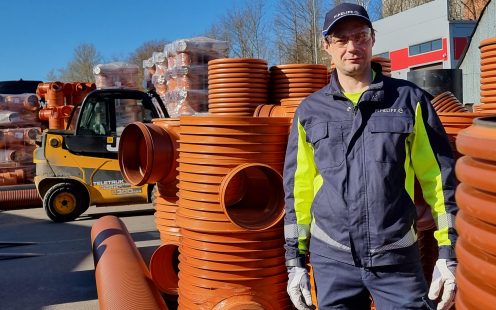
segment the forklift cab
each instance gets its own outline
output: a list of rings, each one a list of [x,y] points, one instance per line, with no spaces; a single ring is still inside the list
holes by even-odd
[[[91,92],[86,98],[80,108],[74,111],[68,130],[74,130],[74,134],[66,137],[65,144],[68,150],[73,153],[80,155],[103,157],[117,159],[117,154],[119,139],[124,128],[129,124],[136,121],[148,123],[154,118],[167,117],[164,113],[165,109],[160,101],[155,100],[149,95],[140,91],[117,89],[102,89]]]

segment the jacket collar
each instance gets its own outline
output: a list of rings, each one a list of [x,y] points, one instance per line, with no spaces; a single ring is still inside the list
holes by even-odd
[[[371,65],[372,70],[376,73],[375,77],[368,89],[364,94],[364,99],[371,101],[382,101],[384,94],[383,85],[384,87],[384,77],[382,74],[382,67],[379,63],[372,62]],[[336,70],[331,73],[330,81],[325,90],[325,94],[328,96],[336,96],[341,98],[346,99],[341,90]],[[370,93],[370,97],[369,97],[367,93]]]

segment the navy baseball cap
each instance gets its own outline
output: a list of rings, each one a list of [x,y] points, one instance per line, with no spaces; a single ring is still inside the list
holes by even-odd
[[[333,8],[326,14],[322,33],[324,37],[329,34],[331,30],[337,23],[339,21],[347,17],[357,17],[363,19],[371,29],[372,25],[367,12],[363,6],[352,3],[341,3]]]

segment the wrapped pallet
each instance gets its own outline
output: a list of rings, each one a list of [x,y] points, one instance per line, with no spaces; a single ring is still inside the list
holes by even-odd
[[[99,64],[94,67],[93,72],[95,76],[95,84],[98,89],[105,88],[121,87],[124,88],[138,89],[140,87],[139,78],[139,68],[137,65],[120,62],[115,62],[113,63],[103,64]]]
[[[157,74],[154,83],[158,93],[161,97],[170,116],[174,118],[183,115],[194,115],[208,112],[208,61],[220,58],[225,58],[227,54],[227,42],[204,37],[197,37],[195,38],[177,40],[169,44],[165,45],[163,53],[166,57],[167,62],[165,74]],[[166,82],[166,93],[160,93],[157,86],[162,84],[165,78]]]

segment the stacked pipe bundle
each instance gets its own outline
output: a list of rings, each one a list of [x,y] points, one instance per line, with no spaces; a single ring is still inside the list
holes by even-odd
[[[71,83],[65,83],[64,86],[65,105],[79,106],[87,95],[92,91],[96,89],[96,84],[89,82],[75,82]]]
[[[208,66],[208,110],[210,114],[225,115],[252,116],[257,105],[267,103],[268,99],[268,72],[267,61],[260,59],[238,58],[224,58],[209,61]]]
[[[139,68],[137,65],[120,62],[112,62],[114,63],[102,64],[98,64],[93,68],[93,72],[95,79],[96,88],[100,89],[103,88],[110,88],[114,87],[136,89],[140,88],[139,77]]]
[[[468,111],[462,104],[450,91],[447,91],[442,93],[437,96],[431,101],[434,108],[436,112],[468,112]]]
[[[48,121],[48,127],[51,129],[65,129],[73,107],[72,105],[65,105],[64,83],[58,82],[39,83],[36,93],[45,100],[46,106],[40,110],[38,115],[40,120],[44,121]]]
[[[15,95],[5,94],[0,94],[0,127],[14,127],[19,126],[40,125],[36,113],[39,110],[40,106],[37,96],[34,94],[25,93],[27,94],[19,94]]]
[[[284,64],[270,67],[270,97],[271,103],[281,103],[281,100],[289,98],[298,98],[305,97],[325,86],[328,82],[329,76],[326,65],[308,64]]]
[[[496,302],[496,247],[494,242],[496,235],[496,117],[484,117],[474,120],[473,125],[459,132],[456,144],[459,152],[465,155],[456,162],[456,174],[461,183],[456,190],[456,200],[460,210],[456,219],[456,225],[459,236],[456,246],[456,253],[459,262],[456,275],[458,292],[456,298],[456,309],[493,309]]]
[[[208,63],[210,60],[227,57],[227,42],[202,37],[188,39],[181,39],[165,45],[164,52],[167,57],[167,71],[166,75],[167,83],[167,90],[165,94],[162,98],[168,112],[171,117],[178,117],[182,115],[194,115],[206,112],[208,111]]]
[[[34,94],[27,93],[14,95],[6,94],[0,94],[0,186],[25,184],[33,182],[35,167],[33,163],[33,152],[35,148],[35,140],[41,133],[41,124],[37,116],[40,105],[37,96]],[[6,200],[2,202],[0,209],[8,208],[7,203],[10,199],[2,193]],[[12,189],[10,194],[15,195]]]
[[[480,86],[481,94],[481,103],[483,103],[480,108],[482,109],[482,113],[496,114],[496,38],[491,38],[481,41],[479,46],[481,55],[481,88]]]
[[[381,65],[382,70],[382,74],[386,76],[391,76],[391,61],[389,58],[378,56],[373,56],[371,59],[371,61],[377,63]]]
[[[290,306],[286,291],[287,273],[284,260],[282,216],[284,205],[281,172],[283,164],[289,126],[288,118],[258,118],[235,116],[180,117],[179,177],[179,207],[176,217],[182,235],[179,259],[179,309],[284,309]]]

